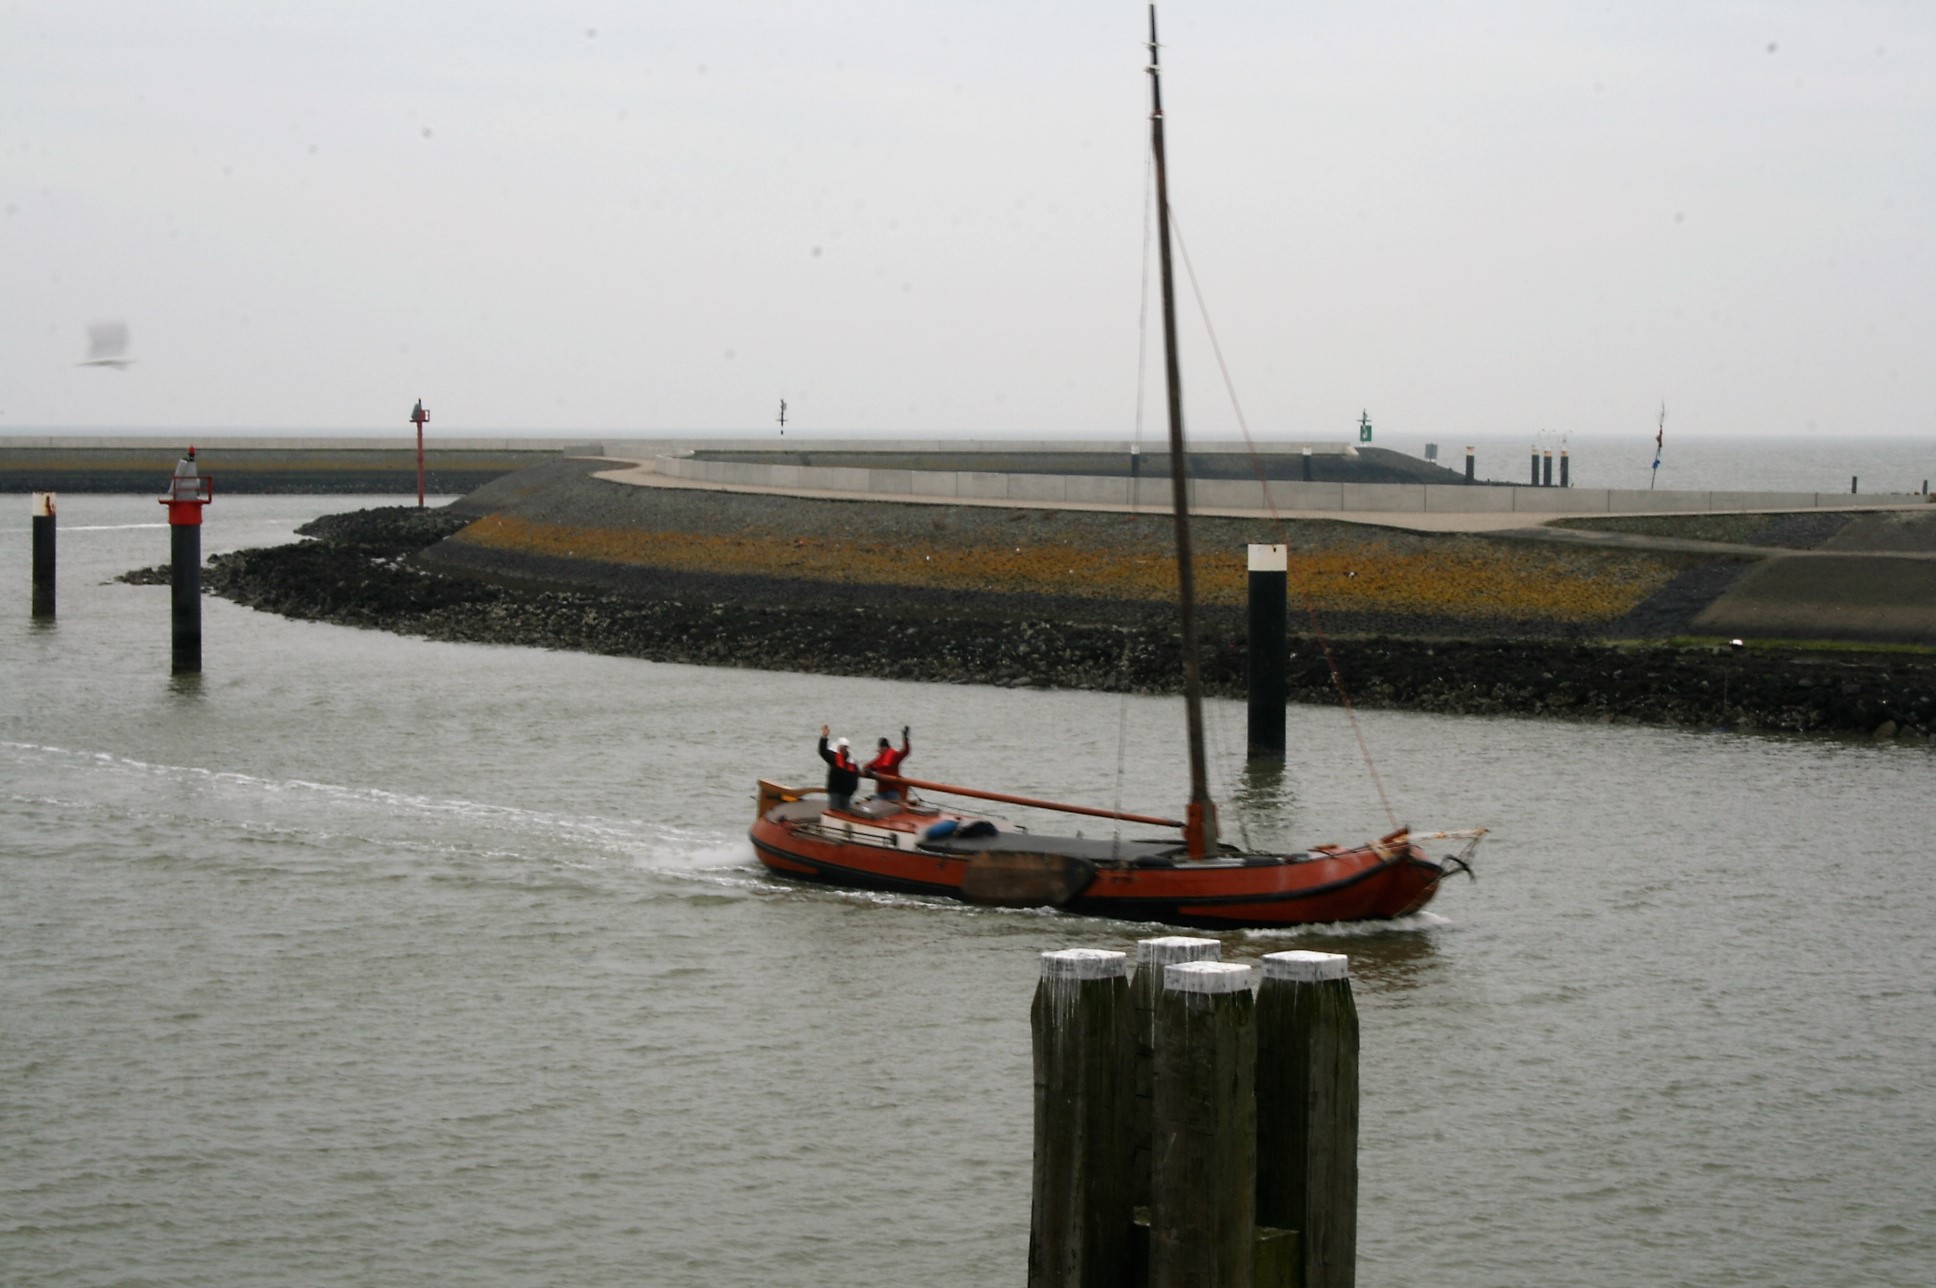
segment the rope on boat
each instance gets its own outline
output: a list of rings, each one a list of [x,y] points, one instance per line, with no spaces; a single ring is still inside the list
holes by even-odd
[[[1181,226],[1172,208],[1170,218],[1180,256],[1247,449],[1271,521],[1278,529],[1287,547],[1291,544],[1288,524],[1273,501],[1263,466],[1245,417],[1193,267]],[[1398,827],[1397,818],[1361,727],[1318,613],[1307,589],[1300,585],[1299,594],[1324,657],[1332,680],[1380,802],[1394,828]]]

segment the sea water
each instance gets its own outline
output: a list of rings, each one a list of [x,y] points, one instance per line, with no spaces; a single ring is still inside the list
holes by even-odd
[[[27,505],[0,516],[0,568],[14,570],[12,607],[0,628],[0,1283],[1012,1285],[1024,1280],[1030,1167],[1029,1003],[1043,949],[1128,946],[1164,928],[805,888],[764,876],[745,841],[756,774],[812,782],[821,723],[862,742],[911,724],[920,774],[1132,809],[1174,810],[1185,791],[1178,701],[801,676],[422,640],[293,621],[206,599],[204,673],[170,677],[168,590],[109,581],[168,554],[153,498],[62,496],[59,620],[28,620]],[[1210,703],[1216,779],[1229,827],[1259,842],[1358,841],[1391,825],[1493,827],[1477,870],[1405,924],[1219,935],[1234,961],[1293,946],[1349,953],[1363,1017],[1362,1283],[1369,1285],[1923,1284],[1936,1259],[1936,896],[1928,876],[1936,758],[1928,748],[1527,720],[1360,713],[1389,813],[1337,708],[1292,708],[1290,761],[1281,774],[1243,770],[1241,707]],[[228,497],[209,510],[205,549],[269,543],[353,498]]]

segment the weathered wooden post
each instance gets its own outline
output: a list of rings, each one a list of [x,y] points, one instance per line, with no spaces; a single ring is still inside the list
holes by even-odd
[[[1313,482],[1313,453],[1311,447],[1303,447],[1301,455],[1301,479],[1305,482]]]
[[[1147,1207],[1151,1202],[1152,1140],[1155,1024],[1157,1001],[1164,986],[1163,978],[1166,967],[1184,962],[1215,961],[1220,958],[1221,942],[1215,939],[1181,936],[1168,936],[1138,940],[1135,955],[1136,968],[1130,987],[1132,1022],[1131,1132],[1132,1200],[1136,1207]]]
[[[1131,1018],[1125,953],[1094,949],[1073,949],[1041,953],[1041,972],[1031,1013],[1034,1068],[1034,1167],[1028,1281],[1030,1288],[1116,1288],[1125,1282],[1131,1257],[1132,1221],[1128,1077],[1131,1070]]]
[[[1476,470],[1476,461],[1475,446],[1468,445],[1465,449],[1465,482],[1469,484],[1475,482]]]
[[[1560,453],[1560,470],[1559,487],[1564,488],[1570,487],[1569,452],[1563,448]]]
[[[1149,1288],[1254,1288],[1256,1180],[1255,1011],[1248,966],[1218,962],[1189,962],[1166,967],[1156,1011],[1153,1095],[1153,1157]]]
[[[1348,1288],[1355,1283],[1359,1057],[1359,1029],[1346,956],[1293,950],[1265,955],[1257,1004],[1257,1223],[1297,1230],[1301,1288]]]
[[[1531,485],[1535,487],[1539,486],[1539,449],[1535,446],[1531,452]]]
[[[1851,481],[1851,494],[1854,495],[1858,493],[1859,476],[1852,476]]]
[[[191,444],[177,466],[162,504],[167,507],[171,538],[172,671],[178,674],[201,671],[201,550],[200,533],[204,510],[212,498],[212,478],[198,474],[194,448]]]
[[[56,615],[56,496],[53,492],[33,492],[32,497],[32,563],[31,616],[38,618],[52,618]]]
[[[1551,449],[1546,449],[1543,453],[1543,479],[1542,486],[1549,487],[1553,486],[1553,457]]]
[[[1285,756],[1288,685],[1287,578],[1287,546],[1280,544],[1251,544],[1248,548],[1247,697],[1247,757],[1281,759]]]

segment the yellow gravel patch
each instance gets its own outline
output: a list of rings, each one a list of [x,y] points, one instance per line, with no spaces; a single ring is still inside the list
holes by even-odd
[[[609,529],[538,523],[501,513],[478,520],[454,539],[500,549],[677,570],[765,575],[834,582],[1158,601],[1175,595],[1175,560],[1166,556],[1045,544],[967,546],[918,542],[871,543],[862,535],[830,541],[756,534],[718,535]],[[1400,550],[1372,538],[1357,548],[1327,548],[1290,555],[1289,576],[1294,604],[1304,597],[1320,611],[1368,611],[1585,622],[1615,619],[1633,607],[1672,576],[1672,566],[1658,558],[1458,540],[1428,551]],[[1210,552],[1198,557],[1199,599],[1208,604],[1242,605],[1247,593],[1247,562],[1241,553]]]

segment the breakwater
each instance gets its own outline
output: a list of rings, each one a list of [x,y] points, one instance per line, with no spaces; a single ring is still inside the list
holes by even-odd
[[[290,616],[451,640],[577,650],[673,662],[945,682],[1156,693],[1173,692],[1180,667],[1171,609],[1144,601],[1060,601],[1040,595],[956,594],[652,569],[647,594],[559,588],[554,563],[526,562],[523,578],[452,562],[444,572],[425,567],[422,553],[468,527],[474,514],[398,508],[332,516],[305,527],[302,543],[222,554],[211,561],[206,580],[212,591],[249,606]],[[1458,714],[1540,715],[1577,719],[1923,739],[1936,725],[1936,660],[1923,653],[1740,651],[1709,647],[1613,646],[1580,639],[1342,637],[1329,640],[1294,636],[1288,688],[1293,702],[1336,704],[1332,662],[1356,705]],[[1212,607],[1205,624],[1205,678],[1211,692],[1231,698],[1242,693],[1246,653],[1241,615]]]

